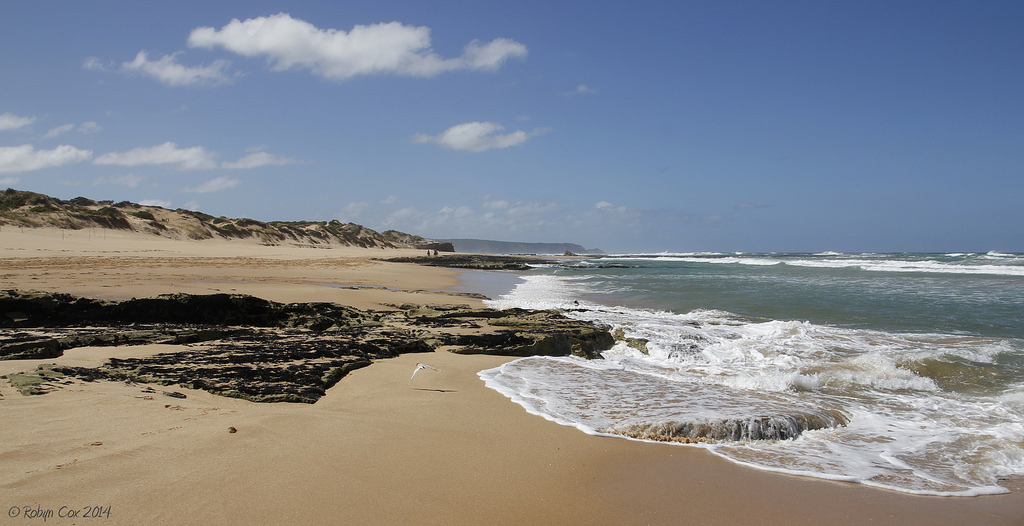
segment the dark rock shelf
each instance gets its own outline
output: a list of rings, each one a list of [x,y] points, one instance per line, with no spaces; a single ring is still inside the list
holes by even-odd
[[[41,366],[35,371],[19,373],[8,380],[26,394],[42,394],[76,378],[83,381],[112,380],[183,386],[259,402],[314,402],[351,371],[400,354],[444,349],[458,354],[489,354],[509,356],[574,355],[589,359],[600,358],[599,352],[610,348],[615,341],[608,328],[568,318],[560,311],[544,311],[472,309],[467,306],[426,306],[411,304],[391,306],[391,310],[368,311],[330,303],[278,303],[243,295],[169,295],[122,301],[108,301],[41,292],[0,291],[0,360],[52,359],[75,347],[162,344],[180,346],[181,350],[140,358],[112,358],[98,368]]]
[[[529,270],[534,265],[554,262],[552,260],[535,257],[467,254],[441,254],[437,256],[407,257],[399,257],[383,259],[383,261],[420,264],[419,265],[466,269],[485,270]]]

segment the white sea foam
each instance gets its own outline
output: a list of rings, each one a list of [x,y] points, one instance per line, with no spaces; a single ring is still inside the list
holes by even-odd
[[[655,258],[660,261],[712,264],[761,266],[784,265],[813,268],[848,268],[874,272],[919,273],[1024,276],[1024,256],[990,252],[981,258],[971,258],[972,254],[953,254],[943,255],[956,261],[942,261],[934,259],[923,259],[919,256],[903,259],[865,254],[856,257],[835,253],[827,253],[815,254],[811,257],[780,256],[776,257],[768,257],[764,255],[752,255],[739,257],[716,254],[669,254],[659,255]],[[624,261],[641,259],[649,261],[653,258],[624,255],[603,259]]]
[[[530,274],[509,294],[489,303],[494,308],[568,308],[571,316],[621,328],[627,337],[647,340],[647,355],[621,341],[600,360],[534,357],[522,359],[479,373],[489,387],[500,391],[530,412],[591,434],[645,437],[649,433],[708,433],[698,445],[733,461],[767,470],[855,482],[919,494],[970,495],[1006,492],[998,484],[999,477],[1024,473],[1024,385],[1013,386],[995,395],[988,391],[989,376],[1000,374],[995,361],[1022,351],[1006,340],[943,334],[904,334],[835,327],[796,321],[757,321],[714,309],[677,313],[604,306],[579,300],[588,293],[586,278]],[[796,426],[797,437],[785,440],[724,440],[718,437],[776,429],[775,425]]]

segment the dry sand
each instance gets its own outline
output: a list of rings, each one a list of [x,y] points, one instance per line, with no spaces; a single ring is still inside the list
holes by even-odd
[[[204,294],[221,292],[249,294],[280,302],[333,301],[361,308],[380,308],[380,303],[475,303],[465,299],[454,299],[451,294],[433,292],[452,288],[458,284],[455,273],[442,269],[383,262],[372,259],[425,254],[419,250],[367,249],[334,245],[323,248],[273,247],[242,241],[177,241],[123,231],[39,229],[20,229],[7,226],[0,229],[0,287],[52,291],[108,299],[123,299],[177,292]]]
[[[848,484],[767,473],[732,464],[698,449],[590,436],[532,415],[483,385],[475,373],[506,361],[493,356],[458,356],[441,351],[380,361],[350,374],[316,404],[258,404],[188,389],[103,382],[78,382],[46,395],[25,397],[0,380],[0,524],[40,524],[65,524],[862,524],[1024,524],[1024,492],[977,498],[920,497]],[[455,286],[457,275],[451,271],[376,262],[371,257],[398,255],[395,251],[269,247],[240,243],[171,241],[101,233],[5,230],[0,232],[0,287],[61,291],[107,298],[139,297],[165,292],[243,292],[278,301],[335,301],[375,309],[380,302],[474,303],[442,292],[409,292],[403,289],[437,291]],[[73,349],[52,362],[94,366],[109,357],[161,352],[166,346]],[[0,375],[33,369],[40,361],[0,361]],[[440,371],[424,370],[408,381],[417,362],[429,363]],[[98,519],[80,516],[96,505],[104,512]],[[184,400],[161,394],[171,389],[188,395]],[[345,288],[337,285],[382,286],[387,288]]]

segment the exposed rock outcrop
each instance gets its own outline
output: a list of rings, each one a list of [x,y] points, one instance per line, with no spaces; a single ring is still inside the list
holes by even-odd
[[[469,254],[442,254],[437,256],[409,257],[399,257],[383,259],[384,261],[406,263],[411,263],[428,266],[484,270],[528,270],[532,265],[548,263],[552,261],[535,257]]]
[[[329,303],[304,303],[282,304],[247,295],[233,294],[192,295],[188,294],[168,294],[151,298],[111,301],[72,296],[68,294],[28,291],[0,290],[0,327],[56,327],[95,323],[124,325],[161,323],[166,324],[245,325],[261,327],[301,327],[322,330],[335,326],[365,325],[376,321],[375,314],[350,307]]]
[[[75,347],[132,345],[158,343],[180,345],[182,350],[142,358],[110,359],[99,368],[73,368],[53,366],[17,374],[9,380],[27,393],[42,393],[74,378],[87,381],[109,379],[183,386],[256,401],[314,402],[345,375],[376,360],[413,352],[430,352],[438,348],[461,354],[474,353],[513,356],[546,355],[574,355],[591,359],[615,343],[608,328],[568,318],[558,311],[542,311],[473,309],[466,306],[424,306],[412,304],[392,306],[392,310],[367,311],[330,303],[278,303],[243,295],[198,295],[176,294],[122,301],[108,301],[39,292],[1,291],[0,296],[0,360],[52,359]]]
[[[459,354],[488,354],[508,356],[531,356],[535,355],[558,356],[572,355],[590,359],[600,358],[600,351],[610,349],[616,343],[608,328],[568,318],[558,310],[532,311],[520,309],[496,310],[462,309],[439,311],[429,309],[413,308],[405,312],[414,326],[459,326],[476,328],[485,325],[491,330],[477,332],[470,334],[445,334],[439,337],[444,344],[453,346],[450,351]]]

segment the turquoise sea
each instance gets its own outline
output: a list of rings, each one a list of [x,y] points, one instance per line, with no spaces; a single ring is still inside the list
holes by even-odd
[[[701,253],[626,255],[566,261],[525,271],[490,307],[565,308],[572,317],[608,324],[634,340],[604,351],[604,360],[540,357],[525,358],[479,373],[486,383],[535,414],[588,433],[701,447],[733,461],[762,469],[860,483],[914,493],[964,496],[1005,492],[1008,479],[1024,476],[1024,254],[988,253],[940,254],[735,254]]]

